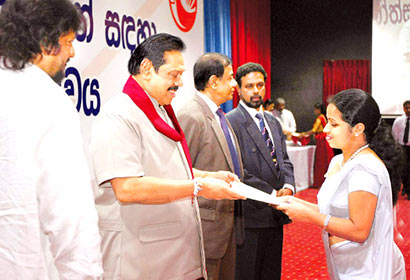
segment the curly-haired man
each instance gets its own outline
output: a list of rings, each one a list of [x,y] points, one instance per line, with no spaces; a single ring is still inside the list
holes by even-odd
[[[89,173],[83,149],[78,115],[70,99],[52,78],[63,76],[66,64],[74,54],[72,43],[81,25],[81,15],[75,6],[68,0],[7,0],[0,11],[0,185],[0,274],[2,279],[57,279],[55,266],[61,279],[96,279],[102,275],[100,240]],[[49,241],[50,249],[46,245]]]

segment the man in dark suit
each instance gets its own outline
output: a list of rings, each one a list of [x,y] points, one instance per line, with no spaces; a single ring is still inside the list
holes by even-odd
[[[265,94],[265,83],[267,76],[263,67],[255,63],[247,63],[237,68],[236,79],[241,100],[237,108],[230,112],[227,117],[231,124],[238,139],[241,151],[244,169],[244,183],[270,194],[277,192],[275,196],[291,195],[295,192],[294,183],[293,166],[288,157],[284,135],[278,121],[270,113],[264,113],[261,107]],[[244,200],[245,239],[243,244],[237,247],[236,279],[267,279],[272,280],[281,278],[281,263],[283,236],[283,225],[289,222],[288,216],[264,203],[252,200]]]
[[[238,177],[242,177],[243,171],[238,143],[230,125],[219,106],[233,97],[234,90],[237,84],[234,78],[231,61],[228,57],[217,53],[208,53],[200,57],[194,65],[194,78],[197,91],[192,98],[178,114],[178,119],[186,137],[192,160],[193,167],[202,170],[217,171],[222,170],[234,172]],[[236,253],[235,234],[239,239],[243,239],[243,216],[238,216],[235,222],[240,230],[234,230],[234,208],[241,209],[242,205],[230,200],[211,200],[200,197],[199,201],[200,213],[204,237],[207,272],[210,280],[218,279],[225,280],[234,279],[235,269],[235,257]]]

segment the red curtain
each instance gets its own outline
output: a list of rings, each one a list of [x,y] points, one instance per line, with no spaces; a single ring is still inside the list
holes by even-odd
[[[270,0],[246,1],[248,0],[231,0],[230,4],[231,10],[232,53],[232,59],[234,71],[235,72],[238,66],[248,62],[253,62],[261,64],[264,68],[268,75],[266,83],[266,92],[265,99],[270,98],[271,86],[270,78],[271,70],[271,47],[270,8]],[[233,104],[235,108],[239,101],[238,93],[235,93],[233,100]]]
[[[340,91],[345,89],[354,88],[358,88],[370,93],[370,60],[325,60],[323,64],[323,103],[327,105],[328,98],[334,95]]]

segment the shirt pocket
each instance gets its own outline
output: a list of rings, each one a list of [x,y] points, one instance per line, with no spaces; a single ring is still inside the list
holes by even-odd
[[[201,220],[211,221],[215,221],[216,219],[216,210],[214,209],[206,209],[200,208],[200,214]]]
[[[181,222],[178,221],[174,222],[152,225],[146,226],[139,229],[139,238],[141,242],[146,243],[159,241],[164,240],[174,239],[178,237],[182,234],[183,230]]]

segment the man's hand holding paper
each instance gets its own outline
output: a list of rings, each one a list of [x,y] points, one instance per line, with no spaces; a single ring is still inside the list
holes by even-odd
[[[278,205],[282,202],[276,197],[276,192],[275,190],[273,194],[269,194],[252,187],[243,183],[239,182],[235,182],[231,183],[231,191],[248,198],[251,199],[263,202],[274,205]]]

